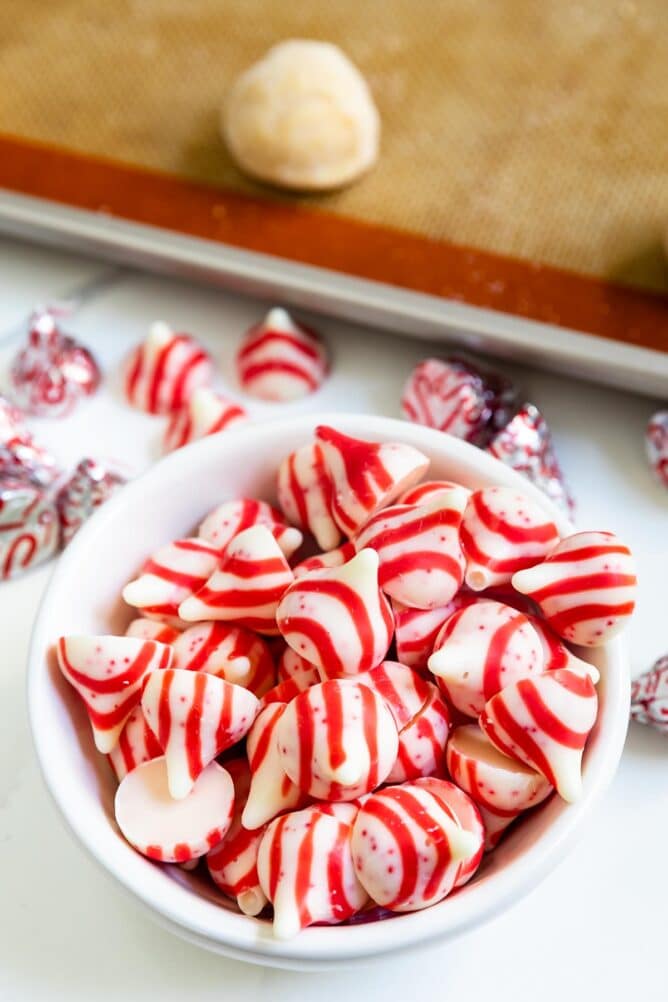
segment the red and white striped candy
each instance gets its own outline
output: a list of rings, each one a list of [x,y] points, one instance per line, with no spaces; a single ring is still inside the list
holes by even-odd
[[[226,762],[225,767],[233,779],[235,793],[234,812],[231,825],[221,842],[207,854],[206,861],[209,872],[216,886],[227,896],[236,901],[241,913],[251,916],[258,915],[268,901],[260,886],[257,870],[257,857],[263,829],[249,831],[242,827],[241,814],[247,798],[250,785],[250,772],[246,759],[234,759]]]
[[[352,438],[328,426],[318,426],[316,433],[333,486],[332,511],[335,521],[346,536],[351,539],[375,512],[392,503],[400,494],[419,481],[429,465],[427,457],[409,445],[398,443],[375,443]]]
[[[119,782],[132,770],[146,761],[162,756],[162,750],[155,736],[146,723],[141,707],[137,705],[128,718],[120,734],[118,742],[109,754],[108,759],[113,770]]]
[[[332,483],[325,465],[322,449],[319,444],[314,442],[298,449],[286,457],[279,466],[277,481],[277,489],[279,505],[288,520],[301,529],[310,531],[321,549],[327,551],[337,546],[341,538],[341,533],[332,515]]]
[[[234,802],[234,787],[229,773],[214,761],[201,772],[188,797],[176,800],[170,795],[166,762],[163,756],[144,763],[127,774],[118,787],[115,799],[115,817],[122,834],[142,854],[154,860],[170,863],[183,863],[201,857],[221,841],[231,824]]]
[[[158,669],[168,669],[172,662],[173,652],[169,646],[132,637],[100,636],[69,636],[59,638],[57,645],[57,657],[60,670],[84,701],[91,723],[96,747],[103,755],[111,752],[117,743],[126,721],[140,701],[144,681],[149,674]]]
[[[422,361],[414,369],[404,387],[401,402],[402,415],[411,421],[446,432],[460,438],[469,440],[475,436],[486,422],[487,403],[480,377],[472,374],[468,367],[452,361],[430,358]]]
[[[409,608],[396,601],[392,602],[395,625],[395,640],[398,660],[403,664],[417,671],[426,671],[428,659],[434,649],[435,642],[441,628],[451,615],[466,604],[470,604],[474,599],[459,592],[447,605],[428,610]]]
[[[473,836],[475,851],[458,863],[454,879],[454,888],[464,885],[475,873],[481,861],[484,849],[484,829],[481,823],[481,812],[468,794],[453,783],[437,777],[424,777],[415,781],[416,785],[430,791],[457,820],[461,828]]]
[[[154,323],[151,327],[147,339],[135,349],[128,361],[125,377],[125,390],[128,401],[134,406],[153,414],[170,414],[180,409],[197,387],[210,385],[213,374],[213,365],[210,357],[194,339],[185,334],[176,333],[165,323]]]
[[[396,760],[398,749],[398,732],[393,716],[383,698],[366,685],[352,679],[336,679],[313,686],[301,693],[287,705],[277,725],[277,740],[282,766],[292,781],[306,794],[320,800],[351,801],[373,790],[384,781]]]
[[[422,482],[404,492],[398,499],[398,504],[405,505],[424,505],[436,500],[455,489],[459,491],[465,491],[467,498],[471,495],[471,491],[461,485],[451,481],[440,480]]]
[[[450,715],[447,705],[436,687],[427,683],[429,690],[428,698],[418,712],[400,731],[397,757],[391,770],[386,779],[387,783],[399,783],[444,772],[446,747],[450,728]]]
[[[429,670],[438,678],[440,687],[453,705],[464,714],[476,717],[481,713],[487,701],[506,686],[526,677],[539,674],[544,671],[541,643],[534,629],[523,614],[508,606],[488,600],[480,600],[461,609],[449,618],[438,635],[433,652],[428,661]]]
[[[611,532],[580,532],[563,539],[549,554],[542,564],[513,575],[513,587],[536,602],[553,630],[562,638],[578,645],[595,647],[605,644],[623,628],[634,609],[637,580],[632,556],[628,548]]]
[[[160,643],[171,645],[180,635],[180,631],[165,623],[147,618],[137,618],[130,623],[124,635],[145,640],[154,640]]]
[[[480,717],[480,725],[491,742],[504,754],[516,759],[541,773],[566,801],[575,802],[582,793],[581,763],[584,746],[596,720],[598,704],[596,691],[589,675],[566,669],[559,669],[507,686],[487,703]]]
[[[260,704],[262,708],[273,703],[289,703],[298,695],[305,690],[301,684],[293,678],[288,678],[279,683],[261,697]],[[319,674],[316,684],[321,681]]]
[[[164,435],[164,448],[166,452],[173,451],[201,438],[248,423],[248,414],[241,405],[217,393],[206,386],[201,386],[194,391],[179,410],[171,416]]]
[[[285,704],[276,702],[264,707],[258,715],[248,735],[246,745],[251,777],[249,793],[242,815],[242,824],[246,829],[253,830],[260,828],[279,814],[303,806],[307,799],[286,774],[282,764],[277,742],[277,726],[286,708]]]
[[[510,581],[514,573],[541,562],[559,541],[558,530],[541,506],[514,488],[494,486],[474,491],[470,497],[461,523],[460,538],[467,560],[466,584],[475,592]]]
[[[315,555],[302,561],[293,568],[294,578],[299,578],[315,570],[340,567],[352,559],[356,552],[354,543],[350,542],[345,542],[341,546],[326,552]]]
[[[302,545],[303,537],[300,531],[286,523],[280,512],[265,502],[253,499],[243,498],[224,502],[208,514],[199,527],[198,532],[199,537],[212,544],[218,549],[220,553],[224,553],[232,539],[243,531],[258,525],[263,525],[269,528],[287,559]]]
[[[508,829],[525,812],[499,814],[495,813],[480,805],[478,807],[485,832],[485,842],[484,851],[489,852],[496,848],[502,837]]]
[[[261,886],[274,908],[273,932],[277,939],[289,939],[302,929],[316,922],[331,924],[343,922],[362,909],[369,898],[356,876],[351,851],[352,824],[359,808],[355,804],[340,805],[315,805],[279,818],[271,823],[263,836],[258,853],[258,872]]]
[[[466,503],[466,493],[456,489],[424,506],[398,505],[383,509],[370,519],[355,538],[356,550],[372,547],[380,556],[379,585],[386,594],[410,607],[429,609],[447,604],[455,595],[463,582],[465,562],[459,539],[459,528]]]
[[[326,350],[318,335],[310,328],[295,322],[285,309],[273,308],[268,312],[263,321],[248,331],[237,353],[236,359],[239,382],[246,392],[261,399],[276,402],[285,402],[297,399],[317,390],[327,374],[328,367]]]
[[[462,827],[454,811],[423,782],[419,780],[399,786],[390,786],[376,792],[366,799],[353,824],[351,844],[355,868],[359,881],[373,900],[384,907],[399,912],[419,910],[441,901],[454,887],[460,863],[474,858],[482,850],[482,824],[479,832],[474,833]]]
[[[579,672],[585,671],[589,674],[594,684],[598,683],[600,676],[598,669],[593,665],[578,657],[569,650],[550,626],[540,617],[524,613],[540,639],[543,651],[544,671],[553,670],[561,668],[570,668]]]
[[[453,732],[447,745],[447,768],[452,780],[475,801],[479,808],[484,808],[496,816],[514,819],[519,813],[540,803],[552,792],[552,787],[542,774],[513,758],[501,753],[490,741],[477,724],[458,726]]]
[[[183,625],[178,615],[179,604],[199,590],[207,581],[219,563],[220,554],[212,545],[201,539],[187,538],[172,542],[158,549],[143,566],[138,577],[126,585],[122,593],[124,600],[141,611],[142,616],[177,626]]]
[[[198,623],[179,634],[173,644],[175,668],[206,672],[217,676],[231,683],[247,688],[259,698],[276,684],[276,673],[272,655],[266,642],[262,637],[248,630],[217,621]]]
[[[319,684],[321,680],[317,668],[290,648],[286,646],[278,662],[278,682],[294,681],[301,692],[313,685]]]
[[[279,632],[276,622],[276,613],[280,600],[293,580],[293,574],[276,540],[266,526],[258,524],[238,534],[227,547],[218,567],[200,590],[179,606],[179,616],[186,621],[217,620],[230,621],[263,634],[275,635]]]
[[[391,642],[393,631],[393,617],[387,600],[378,587],[378,555],[373,549],[363,550],[342,567],[311,572],[295,581],[284,594],[277,611],[278,628],[290,647],[329,677],[358,674],[376,666],[383,660]]]
[[[153,672],[146,683],[141,702],[146,721],[154,733],[165,755],[171,796],[181,800],[189,794],[198,776],[217,755],[243,738],[250,728],[258,711],[258,699],[247,690],[206,673],[179,669],[171,669],[161,672]]]
[[[430,684],[405,665],[392,661],[384,661],[377,667],[356,677],[356,681],[366,685],[383,698],[393,716],[398,730],[401,731],[420,711],[428,700],[431,688]]]

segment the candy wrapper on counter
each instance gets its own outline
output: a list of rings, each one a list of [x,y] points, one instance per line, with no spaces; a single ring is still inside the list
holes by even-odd
[[[574,503],[565,482],[554,451],[550,430],[539,410],[531,402],[520,405],[517,390],[506,378],[497,373],[485,371],[466,359],[454,357],[446,360],[428,359],[417,365],[405,386],[401,402],[403,415],[412,421],[450,433],[486,450],[505,463],[523,474],[568,514],[572,514]]]
[[[100,383],[100,371],[90,351],[76,340],[62,331],[58,323],[57,310],[45,308],[37,310],[31,318],[26,345],[20,350],[11,367],[10,375],[14,401],[32,415],[48,417],[58,417],[69,413],[81,397],[94,393]]]
[[[646,433],[646,449],[649,463],[656,477],[664,486],[668,487],[668,409],[656,413],[649,421]]]
[[[30,483],[46,486],[54,481],[60,472],[52,456],[35,442],[32,435],[27,429],[22,412],[5,398],[0,395],[0,478],[27,479]]]
[[[651,670],[634,679],[632,683],[631,702],[631,718],[639,723],[648,724],[668,735],[668,655],[659,658]]]
[[[0,482],[0,579],[12,578],[49,559],[58,550],[60,534],[58,514],[50,491],[41,486],[11,477],[1,477]]]
[[[59,490],[56,501],[60,522],[62,548],[66,547],[84,522],[121,486],[125,483],[127,478],[117,471],[94,459],[84,458],[79,463],[73,474]]]

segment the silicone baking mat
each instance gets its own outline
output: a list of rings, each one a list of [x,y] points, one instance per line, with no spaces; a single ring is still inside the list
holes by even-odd
[[[316,0],[304,5],[262,0],[119,0],[4,0],[0,7],[0,187],[338,271],[604,336],[628,344],[668,351],[667,272],[661,243],[668,216],[668,7],[663,0],[507,0],[372,0]],[[288,197],[245,179],[233,166],[219,138],[219,107],[234,76],[278,40],[290,37],[320,38],[339,43],[366,74],[380,109],[384,127],[380,163],[370,175],[346,191],[319,197]]]

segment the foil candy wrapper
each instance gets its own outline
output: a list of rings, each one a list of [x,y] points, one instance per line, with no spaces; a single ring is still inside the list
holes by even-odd
[[[71,477],[63,484],[58,493],[56,503],[60,519],[61,547],[66,547],[86,520],[120,487],[126,483],[127,479],[120,471],[111,468],[103,463],[90,458],[84,458],[79,463]]]
[[[427,359],[417,365],[405,385],[401,402],[403,415],[410,420],[447,432],[483,448],[499,429],[505,425],[517,408],[517,394],[512,384],[501,375],[483,370],[464,358],[454,356],[444,360]]]
[[[26,479],[29,483],[46,486],[54,482],[59,473],[56,462],[48,452],[36,443],[25,425],[23,413],[4,397],[0,396],[0,478]]]
[[[52,494],[41,486],[14,477],[1,477],[0,482],[0,580],[12,578],[49,559],[59,548],[60,531],[58,514]]]
[[[556,457],[550,430],[540,411],[533,405],[527,402],[509,421],[502,430],[498,432],[487,447],[487,451],[525,476],[567,514],[573,514],[575,505]]]
[[[656,477],[664,486],[668,487],[668,410],[662,410],[653,415],[648,424],[645,438],[646,450],[649,463]]]
[[[31,317],[26,345],[20,350],[11,367],[10,376],[15,402],[30,414],[41,416],[62,416],[70,412],[82,396],[94,393],[100,383],[100,371],[90,351],[76,340],[62,331],[58,325],[58,309],[38,309]]]
[[[652,726],[668,735],[668,654],[658,659],[653,668],[632,681],[631,700],[631,718],[640,723]]]

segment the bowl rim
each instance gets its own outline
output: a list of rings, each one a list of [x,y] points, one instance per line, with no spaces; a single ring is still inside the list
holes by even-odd
[[[67,778],[58,771],[57,758],[50,754],[49,706],[54,687],[44,684],[45,659],[54,639],[50,634],[51,611],[63,586],[83,555],[122,513],[140,504],[147,481],[171,480],[176,471],[205,464],[210,453],[223,455],[230,448],[249,454],[255,436],[303,434],[305,441],[317,424],[334,424],[345,432],[382,441],[405,441],[429,453],[445,453],[480,477],[518,488],[538,501],[555,520],[562,534],[574,531],[571,523],[553,503],[519,473],[472,445],[440,431],[396,419],[361,414],[307,413],[278,420],[269,418],[235,430],[233,440],[224,432],[198,441],[164,457],[114,495],[85,525],[60,557],[47,584],[34,621],[28,657],[27,696],[31,734],[44,782],[67,827],[92,858],[147,908],[164,925],[198,945],[242,959],[288,967],[324,967],[422,947],[441,939],[454,937],[491,918],[521,898],[556,866],[575,842],[582,825],[614,776],[623,748],[628,721],[630,678],[623,642],[619,636],[599,650],[606,663],[605,725],[587,760],[584,795],[577,803],[564,805],[546,832],[517,858],[476,886],[479,893],[457,894],[428,909],[399,915],[381,922],[343,926],[310,927],[290,941],[274,940],[265,924],[220,907],[173,880],[166,880],[159,867],[130,850],[147,868],[139,887],[128,872],[127,859],[102,857],[96,849],[95,840],[69,803]]]

